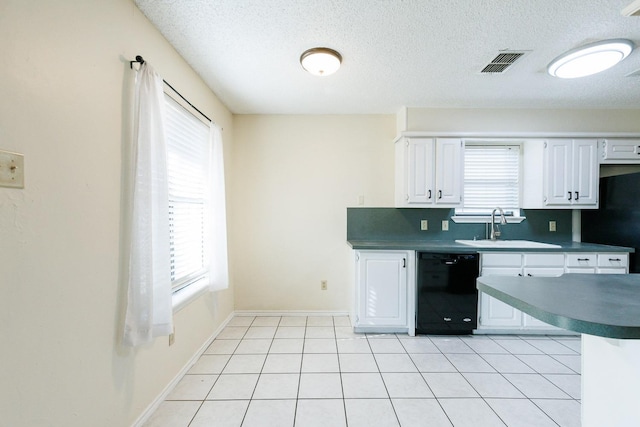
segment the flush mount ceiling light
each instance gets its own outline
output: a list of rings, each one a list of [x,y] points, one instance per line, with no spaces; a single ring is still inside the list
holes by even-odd
[[[335,50],[323,47],[318,47],[316,48],[308,49],[300,56],[300,63],[305,70],[314,75],[321,76],[327,76],[336,72],[340,67],[342,59],[341,55]]]
[[[635,0],[621,11],[621,15],[629,17],[634,16],[640,16],[640,0]]]
[[[571,78],[582,77],[598,73],[612,67],[629,55],[635,46],[630,40],[624,39],[611,39],[592,43],[569,51],[559,56],[550,63],[547,70],[550,75],[561,78]]]

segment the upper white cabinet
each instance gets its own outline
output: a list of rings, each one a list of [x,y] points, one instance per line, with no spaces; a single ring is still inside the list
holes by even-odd
[[[459,138],[431,138],[418,137],[414,138],[402,138],[396,142],[396,207],[452,207],[459,206],[462,201],[463,165],[463,141]]]
[[[598,142],[600,164],[636,164],[640,163],[640,139],[603,139]]]
[[[553,207],[594,208],[598,207],[598,195],[599,165],[597,159],[597,139],[550,139],[545,143],[544,156],[544,204],[548,207]]]

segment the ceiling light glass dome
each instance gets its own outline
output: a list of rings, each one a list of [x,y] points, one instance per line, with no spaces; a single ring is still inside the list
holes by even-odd
[[[300,58],[300,62],[303,68],[310,73],[317,76],[327,76],[336,72],[340,67],[342,59],[341,55],[336,51],[332,49],[321,47],[309,49],[302,54]]]
[[[554,59],[549,65],[547,70],[550,75],[561,78],[574,78],[587,76],[598,73],[612,67],[625,58],[631,53],[635,46],[630,40],[624,39],[612,39],[589,44],[567,52]]]

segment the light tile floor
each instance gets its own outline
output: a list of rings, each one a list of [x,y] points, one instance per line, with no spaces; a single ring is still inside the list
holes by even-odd
[[[146,423],[146,427],[212,427],[216,426],[271,427],[357,426],[376,427],[450,426],[461,427],[580,426],[580,338],[570,336],[410,336],[398,334],[353,334],[347,317],[313,317],[235,316]]]

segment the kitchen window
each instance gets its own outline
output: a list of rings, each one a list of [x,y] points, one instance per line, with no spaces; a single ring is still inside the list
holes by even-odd
[[[523,219],[519,210],[522,179],[522,144],[508,141],[504,143],[465,141],[464,153],[463,207],[455,209],[454,222],[486,222],[494,208],[502,207],[509,222],[519,222]]]

